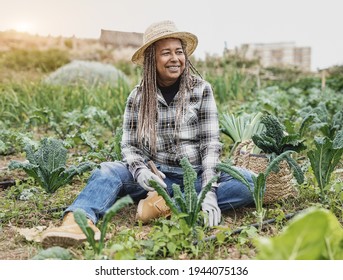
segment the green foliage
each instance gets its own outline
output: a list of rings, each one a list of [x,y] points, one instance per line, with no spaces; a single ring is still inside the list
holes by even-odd
[[[38,70],[44,73],[46,73],[54,70],[69,62],[69,54],[64,51],[56,49],[50,49],[42,51],[33,49],[34,50],[24,49],[16,49],[10,51],[0,52],[0,68],[5,67],[3,68],[12,69],[17,71],[30,70]]]
[[[58,130],[74,149],[73,157],[83,154],[85,145],[92,150],[92,157],[100,161],[112,158],[113,152],[111,139],[116,128],[120,126],[127,96],[133,85],[140,83],[141,69],[126,62],[117,67],[130,77],[130,88],[120,83],[113,86],[90,87],[80,86],[55,86],[34,82],[44,77],[49,69],[54,70],[67,63],[69,59],[65,52],[67,60],[53,52],[49,52],[50,58],[42,58],[43,52],[23,51],[14,50],[0,53],[0,99],[0,127],[4,130],[10,130],[10,134],[5,133],[0,138],[4,145],[0,143],[4,155],[21,152],[20,135],[11,134],[18,132],[36,137],[47,135],[58,135]],[[340,113],[343,104],[342,79],[342,65],[327,76],[325,89],[321,89],[321,81],[317,74],[285,71],[271,69],[267,71],[255,63],[253,69],[251,63],[238,58],[216,57],[207,56],[205,61],[198,61],[194,64],[206,80],[212,83],[219,110],[223,112],[228,111],[238,116],[266,111],[276,115],[285,125],[285,120],[297,127],[306,116],[312,113],[316,116],[309,130],[303,129],[301,137],[306,137],[306,143],[313,150],[315,143],[311,144],[315,135],[327,136],[332,141],[343,122]],[[113,237],[117,243],[109,248],[104,248],[103,253],[111,252],[115,254],[107,256],[117,259],[196,258],[232,258],[231,249],[235,249],[248,240],[231,239],[234,243],[219,247],[215,255],[207,248],[191,247],[191,239],[186,222],[173,215],[171,220],[161,219],[148,234],[140,225],[119,231]],[[61,209],[73,199],[68,189],[82,188],[83,182],[62,188],[52,196],[41,190],[26,201],[19,200],[22,194],[36,186],[32,177],[25,180],[17,180],[16,185],[3,191],[5,195],[0,202],[0,221],[5,231],[8,222],[29,227],[52,217],[59,219],[60,212],[46,214],[47,204]],[[310,205],[317,201],[319,189],[316,185],[314,172],[310,167],[306,173],[306,184],[301,186],[298,208]],[[333,179],[342,175],[334,172],[331,179],[325,187],[327,197],[331,199],[332,189],[336,196],[331,205],[324,205],[331,209],[341,221],[342,207],[342,182]],[[98,111],[105,110],[111,120],[111,127],[104,118],[93,115],[95,120],[91,120],[92,111],[86,111],[91,105]],[[281,206],[284,213],[295,210],[293,203],[285,201]],[[88,252],[80,248],[76,248],[73,252],[82,258]],[[250,223],[250,216],[238,217],[238,223]],[[34,244],[18,242],[11,246],[34,246]],[[110,54],[107,50],[102,54],[97,51],[100,57],[108,59]],[[0,174],[1,179],[12,173],[9,169]],[[287,125],[288,134],[297,134],[295,129],[291,131]],[[336,167],[341,170],[341,160]],[[27,254],[17,257],[27,258]],[[317,225],[315,218],[311,223]],[[270,215],[271,208],[265,215]],[[88,118],[84,123],[82,118]],[[224,140],[231,141],[226,136]],[[174,231],[183,231],[178,234]]]
[[[64,44],[68,49],[72,49],[73,47],[73,40],[71,39],[66,39],[64,40]]]
[[[67,249],[56,246],[57,247],[52,247],[41,251],[35,256],[31,259],[36,260],[71,260],[72,258],[71,254],[70,253]]]
[[[328,69],[328,71],[329,75],[327,79],[327,86],[336,91],[340,91],[342,94],[343,90],[343,65],[337,65]]]
[[[77,109],[67,112],[62,113],[63,120],[58,122],[52,117],[49,122],[49,126],[53,129],[60,138],[65,139],[70,139],[77,138],[82,132],[84,135],[84,140],[86,144],[89,137],[87,134],[89,128],[93,128],[93,135],[94,133],[94,127],[101,125],[110,129],[114,129],[114,125],[112,120],[107,111],[101,109],[93,106],[87,106],[81,111]],[[91,144],[88,145],[93,148]],[[88,143],[91,143],[89,140]]]
[[[217,165],[217,169],[228,174],[237,180],[241,182],[249,189],[252,194],[254,201],[256,209],[254,214],[257,218],[261,229],[262,223],[265,216],[266,211],[263,207],[264,194],[265,194],[267,178],[270,172],[274,171],[281,161],[285,160],[294,151],[286,151],[274,158],[268,165],[265,172],[260,172],[257,176],[253,174],[252,175],[253,184],[253,188],[241,172],[239,168],[230,165],[230,163],[220,163]]]
[[[218,177],[217,176],[211,179],[205,187],[201,191],[198,196],[195,189],[196,173],[187,158],[183,158],[180,162],[184,172],[183,182],[184,184],[184,194],[182,194],[181,190],[179,185],[173,184],[174,199],[172,199],[163,187],[162,187],[156,182],[152,180],[150,181],[150,185],[156,190],[158,194],[162,196],[171,210],[174,215],[180,216],[180,218],[185,220],[189,227],[195,227],[197,220],[198,222],[199,214],[201,209],[201,205],[208,191],[210,191],[213,183],[217,181]]]
[[[194,235],[198,240],[202,240],[204,238],[204,234],[203,230],[199,227],[190,227],[184,219],[172,219],[170,220],[163,220],[159,223],[154,225],[151,230],[149,234],[149,241],[143,243],[144,247],[144,255],[145,255],[152,259],[161,258],[171,257],[177,259],[181,253],[186,253],[190,255],[197,256],[203,245],[199,243],[194,244]]]
[[[300,138],[304,137],[305,135],[306,130],[312,121],[313,121],[315,117],[313,114],[309,114],[305,116],[301,123],[298,134]]]
[[[121,150],[121,143],[122,135],[123,131],[121,127],[117,128],[114,137],[110,140],[108,144],[99,141],[96,145],[92,147],[93,151],[89,153],[88,153],[87,157],[91,159],[97,159],[101,162],[108,161],[113,161],[120,160],[122,159]]]
[[[248,115],[250,114],[245,114],[238,116],[233,115],[235,114],[222,113],[219,121],[221,128],[221,132],[230,137],[234,144],[232,151],[234,151],[236,145],[241,142],[246,140],[251,139],[254,134],[258,134],[262,132],[264,128],[263,124],[260,122],[262,115],[261,111],[254,114]],[[256,153],[258,152],[253,152]]]
[[[95,118],[93,122],[89,118],[85,124],[89,124],[104,121],[108,122],[110,129],[115,128],[121,125],[125,106],[125,102],[129,92],[129,88],[125,85],[117,84],[112,86],[106,85],[95,87],[90,87],[80,86],[76,87],[68,86],[56,86],[40,83],[28,83],[17,84],[13,83],[7,84],[0,84],[0,120],[7,124],[11,128],[19,126],[20,128],[24,124],[32,126],[37,126],[48,125],[48,128],[54,130],[54,126],[62,125],[61,132],[63,133],[68,129],[63,129],[65,120],[73,121],[71,115],[81,118],[76,114],[86,114],[84,115],[92,114]],[[94,110],[88,108],[94,108],[99,112],[98,116],[94,114]],[[110,116],[106,117],[103,112]],[[76,128],[74,124],[71,129]]]
[[[331,114],[327,107],[328,107],[324,102],[320,102],[315,108],[309,108],[309,114],[313,116],[313,122],[309,128],[313,131],[321,131],[322,135],[327,137],[333,139],[337,132],[338,131],[343,129],[343,109],[338,110]]]
[[[256,241],[256,244],[258,252],[257,259],[268,260],[341,260],[343,259],[343,228],[335,216],[328,210],[317,208],[310,208],[295,216],[281,234],[271,238],[262,238]]]
[[[68,168],[66,167],[67,157],[67,149],[64,148],[62,141],[51,138],[44,138],[40,143],[40,144],[36,151],[32,145],[25,145],[24,151],[26,152],[27,162],[12,161],[9,165],[9,169],[23,169],[28,175],[32,177],[49,193],[53,193],[60,187],[69,183],[75,175],[79,175],[94,168],[94,164],[89,162],[84,162],[77,166],[73,165]]]
[[[224,66],[221,74],[217,73],[206,73],[206,78],[211,84],[215,93],[219,103],[227,104],[230,100],[245,100],[253,91],[256,86],[255,77],[252,76],[246,73],[241,69],[237,69],[236,67],[226,67]]]
[[[272,87],[267,87],[256,90],[250,101],[245,103],[241,106],[240,110],[244,112],[248,112],[252,113],[257,112],[267,112],[271,114],[275,115],[279,117],[292,111],[297,104],[293,104],[295,98],[297,98],[297,101],[301,100],[301,94],[290,93],[280,89],[277,85]],[[287,110],[284,109],[287,108]]]
[[[120,260],[126,260],[145,259],[147,258],[145,254],[142,253],[145,247],[150,247],[152,242],[149,240],[143,240],[137,239],[137,229],[131,228],[126,228],[118,231],[114,237],[113,243],[103,250],[103,254],[109,255],[111,259]]]
[[[34,141],[32,141],[29,137],[29,135],[25,133],[21,133],[15,130],[11,129],[0,129],[0,155],[7,155],[14,154],[21,151],[21,147],[27,144],[35,145]]]
[[[246,71],[246,67],[252,67],[256,65],[257,61],[248,60],[236,55],[225,54],[225,56],[221,57],[206,56],[205,60],[198,60],[193,62],[196,67],[206,80],[210,82],[213,88],[218,104],[221,104],[227,107],[228,103],[239,100],[246,100],[255,91],[256,83],[259,88],[259,77],[257,77],[249,71]]]
[[[175,259],[179,259],[180,255],[187,256],[187,258],[196,258],[203,253],[206,247],[207,246],[211,245],[210,242],[194,242],[205,240],[205,234],[202,228],[198,226],[191,228],[184,219],[180,219],[176,216],[172,216],[171,219],[159,219],[154,222],[149,229],[149,233],[142,239],[136,237],[141,235],[137,233],[137,229],[128,228],[116,233],[112,244],[102,252],[111,258],[118,260],[122,260],[145,259],[152,260],[170,258]],[[144,230],[140,226],[140,230]]]
[[[339,163],[343,153],[343,130],[340,130],[336,135],[333,141],[326,136],[322,137],[315,137],[314,141],[315,143],[315,149],[308,152],[307,154],[310,160],[311,166],[314,173],[319,188],[321,192],[321,197],[324,201],[325,194],[325,190],[328,185],[330,181],[331,176],[334,170]]]
[[[284,132],[284,127],[275,116],[271,115],[266,115],[262,117],[261,122],[265,125],[265,130],[258,134],[253,135],[252,139],[256,146],[260,148],[263,152],[270,156],[271,160],[277,156],[287,151],[292,151],[299,152],[305,149],[306,147],[303,143],[304,140],[300,138],[300,134],[288,134]],[[293,170],[293,174],[299,184],[303,183],[304,179],[304,175],[300,167],[297,163],[291,156],[287,154],[285,158],[289,166]],[[301,134],[303,133],[304,125],[302,125]]]
[[[49,108],[37,109],[30,113],[30,117],[26,123],[28,127],[36,127],[45,128],[45,131],[53,131],[59,138],[64,140],[66,147],[70,148],[83,145],[91,149],[91,153],[88,158],[96,158],[102,161],[113,161],[121,158],[119,143],[121,139],[121,128],[116,126],[113,119],[105,110],[92,106],[88,106],[81,111],[77,109],[70,112],[63,112],[62,115],[63,119],[60,121],[57,120],[52,112]],[[114,137],[106,136],[115,132]]]
[[[134,202],[131,197],[127,195],[127,196],[121,198],[116,201],[111,208],[107,210],[103,218],[103,221],[100,230],[101,234],[99,242],[94,239],[94,232],[87,222],[87,218],[83,210],[77,209],[74,213],[74,218],[76,222],[80,227],[86,236],[87,240],[93,249],[96,255],[100,255],[103,249],[104,249],[106,232],[110,221],[117,213],[120,209]]]
[[[299,135],[295,134],[289,135],[285,133],[285,128],[274,115],[264,115],[261,119],[261,123],[263,123],[266,129],[259,134],[252,135],[252,138],[255,144],[265,153],[270,154],[279,155],[285,151],[292,150],[298,152],[303,151],[306,147],[302,144],[303,140],[299,139]]]

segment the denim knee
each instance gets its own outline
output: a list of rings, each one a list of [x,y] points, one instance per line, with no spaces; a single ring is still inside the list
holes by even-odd
[[[240,181],[225,173],[221,174],[219,181],[217,193],[218,203],[219,207],[224,211],[246,206],[254,202],[252,193],[254,188],[252,176],[253,175],[248,169],[239,168],[242,174],[246,179],[249,182],[250,188],[244,184]]]

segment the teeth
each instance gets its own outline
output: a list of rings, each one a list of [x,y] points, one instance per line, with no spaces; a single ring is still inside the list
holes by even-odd
[[[180,67],[178,66],[169,66],[171,67],[167,67],[172,70],[176,70]]]

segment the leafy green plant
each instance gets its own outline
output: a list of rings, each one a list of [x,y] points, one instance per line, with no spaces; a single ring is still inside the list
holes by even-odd
[[[295,216],[281,234],[270,238],[261,238],[256,240],[256,245],[258,252],[257,259],[268,260],[316,260],[320,259],[331,260],[343,260],[343,228],[337,219],[330,211],[319,208],[310,208]]]
[[[168,258],[179,259],[180,255],[184,255],[187,254],[187,258],[197,257],[202,254],[205,247],[209,245],[210,242],[194,242],[196,237],[197,241],[204,240],[205,235],[204,230],[201,226],[197,226],[194,228],[189,227],[184,219],[180,219],[175,215],[170,219],[158,219],[151,226],[148,233],[139,225],[140,230],[146,233],[142,239],[136,237],[141,235],[133,228],[124,229],[116,233],[112,244],[102,252],[111,258],[118,260],[145,259],[152,259],[152,260]],[[195,232],[194,236],[189,233]]]
[[[69,112],[63,112],[62,114],[63,120],[59,121],[52,118],[48,121],[50,126],[56,133],[61,139],[71,139],[79,137],[81,133],[85,133],[84,139],[80,139],[87,143],[87,131],[89,134],[89,130],[92,130],[93,134],[95,133],[95,128],[99,129],[103,127],[114,129],[113,121],[109,115],[107,111],[101,109],[93,106],[88,106],[81,110],[75,109]]]
[[[23,127],[23,124],[39,126],[40,130],[43,123],[45,127],[55,131],[63,136],[58,138],[64,139],[69,132],[73,132],[78,126],[77,121],[83,122],[83,127],[87,125],[102,126],[107,126],[112,130],[121,125],[127,96],[130,91],[129,87],[119,83],[111,86],[107,85],[93,87],[77,86],[79,87],[49,85],[45,83],[35,83],[30,80],[19,84],[15,83],[0,83],[0,116],[1,124],[5,124],[8,127]],[[87,119],[85,124],[83,117],[77,114],[81,112]],[[68,129],[68,121],[70,122],[72,128]],[[33,112],[35,114],[34,118],[30,120]],[[90,106],[96,108],[89,111]],[[110,116],[104,116],[103,111]],[[74,116],[69,113],[75,111]],[[92,120],[88,117],[93,114]],[[99,113],[93,112],[98,111]]]
[[[127,196],[121,198],[117,200],[111,208],[107,210],[103,218],[102,224],[100,229],[101,233],[100,240],[97,242],[94,238],[95,234],[93,230],[88,224],[86,215],[83,210],[77,209],[74,213],[74,218],[76,222],[80,227],[86,236],[87,240],[97,255],[100,255],[104,247],[105,243],[105,238],[108,226],[110,221],[117,213],[120,209],[134,202],[131,197],[127,195]]]
[[[313,122],[309,128],[310,130],[315,131],[321,131],[322,135],[327,137],[333,140],[333,139],[338,131],[343,129],[343,110],[339,109],[333,112],[329,112],[328,105],[324,102],[320,102],[317,106],[313,108],[309,105],[307,108],[303,108],[303,111],[314,116]]]
[[[240,142],[251,139],[254,134],[263,132],[264,127],[261,121],[262,114],[263,113],[259,112],[251,115],[245,114],[240,116],[236,116],[233,114],[226,113],[222,113],[219,121],[221,126],[221,132],[231,138],[234,143],[234,147],[232,149],[233,152],[235,148]],[[257,154],[257,151],[253,152]]]
[[[266,188],[266,181],[268,176],[270,172],[274,171],[281,161],[288,157],[294,151],[286,151],[274,158],[268,165],[265,172],[260,172],[257,176],[252,173],[252,178],[254,186],[253,190],[250,184],[238,168],[230,165],[229,163],[218,163],[217,169],[226,173],[243,183],[249,189],[252,194],[254,201],[256,209],[254,213],[261,228],[266,211],[263,207],[263,201]]]
[[[208,183],[201,191],[198,196],[195,189],[195,183],[197,175],[192,166],[189,162],[187,158],[183,158],[180,162],[184,172],[183,182],[184,184],[184,195],[182,192],[179,185],[173,184],[172,188],[173,188],[174,195],[173,200],[169,195],[163,187],[162,187],[156,182],[152,180],[150,181],[150,185],[156,190],[158,194],[162,196],[171,210],[173,214],[174,214],[185,220],[189,227],[194,227],[198,219],[201,208],[201,204],[203,201],[208,191],[210,191],[213,183],[217,181],[218,177],[216,176],[211,179]]]
[[[64,248],[56,246],[57,247],[52,247],[41,251],[31,259],[35,260],[71,260],[72,258],[72,256],[68,250]]]
[[[303,143],[304,139],[301,139],[303,129],[305,126],[305,121],[300,129],[299,133],[295,134],[288,134],[284,132],[284,127],[275,116],[271,115],[266,115],[262,117],[261,121],[264,125],[266,129],[259,134],[252,135],[252,139],[256,146],[257,146],[273,160],[276,156],[280,155],[286,151],[292,151],[299,152],[305,149],[306,147]],[[284,158],[290,167],[293,171],[293,175],[299,184],[303,183],[304,179],[304,174],[297,162],[287,153]]]
[[[117,128],[114,137],[110,140],[108,144],[106,144],[102,142],[98,142],[98,143],[92,152],[88,153],[87,156],[90,159],[97,159],[101,162],[108,161],[113,161],[120,160],[122,159],[121,150],[121,145],[122,133],[123,133],[122,128]]]
[[[14,154],[21,151],[23,145],[28,144],[37,145],[34,141],[30,139],[29,135],[24,133],[21,133],[13,129],[0,129],[0,155],[5,155]]]
[[[67,184],[72,180],[75,175],[79,175],[94,168],[95,164],[90,162],[84,162],[77,166],[73,165],[69,167],[66,166],[67,158],[67,149],[64,148],[62,141],[52,138],[44,138],[40,143],[38,148],[36,149],[31,145],[27,145],[23,148],[26,153],[27,162],[12,161],[9,165],[9,169],[23,169],[28,175],[32,177],[49,193],[55,192],[58,188]]]
[[[215,66],[211,70],[208,66],[204,69],[205,73],[205,77],[213,86],[214,92],[218,93],[217,94],[218,103],[227,104],[228,100],[246,100],[248,95],[253,92],[256,87],[256,79],[254,75],[250,75],[241,69],[239,69],[235,66],[228,66],[227,61],[217,61]],[[198,68],[201,71],[202,66]],[[218,63],[221,64],[219,67]],[[210,71],[213,69],[215,71]]]
[[[202,228],[199,226],[193,227],[195,228],[190,227],[184,219],[172,219],[170,220],[162,220],[159,224],[155,224],[149,234],[149,240],[152,241],[152,245],[145,244],[145,248],[144,252],[151,258],[156,258],[156,256],[177,258],[181,253],[186,253],[190,255],[197,256],[201,250],[204,244],[199,242],[194,243],[194,235],[190,234],[195,231],[196,233],[197,240],[201,240],[204,238],[205,234]]]
[[[146,255],[142,254],[144,243],[149,244],[148,247],[152,242],[149,240],[145,240],[137,239],[137,229],[133,228],[125,228],[115,234],[114,238],[113,243],[107,248],[103,250],[103,254],[106,254],[109,258],[117,260],[128,260],[143,259],[147,259]]]
[[[327,136],[321,137],[315,137],[314,141],[315,145],[315,149],[310,151],[307,153],[310,160],[311,166],[313,171],[319,188],[321,193],[321,199],[324,200],[326,188],[330,181],[331,176],[336,167],[339,163],[343,153],[343,130],[340,130],[335,136],[334,140],[330,140]]]

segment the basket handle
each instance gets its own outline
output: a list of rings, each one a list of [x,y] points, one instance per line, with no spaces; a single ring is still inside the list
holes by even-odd
[[[236,148],[235,149],[233,154],[234,158],[236,158],[241,155],[240,153],[243,147],[247,146],[247,154],[251,153],[253,149],[253,145],[251,145],[252,141],[251,139],[247,139],[249,140],[245,140],[238,144]]]

